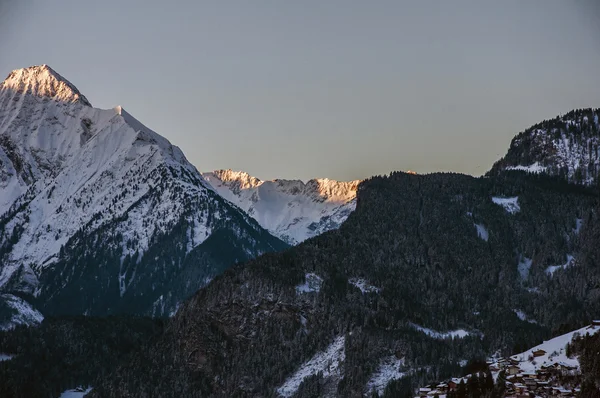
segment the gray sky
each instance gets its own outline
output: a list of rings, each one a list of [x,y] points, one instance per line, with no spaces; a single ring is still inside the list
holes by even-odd
[[[13,69],[45,62],[75,84],[96,107],[109,108],[119,104],[138,119],[182,148],[188,159],[202,171],[220,168],[242,169],[262,179],[326,177],[345,180],[409,169],[420,172],[457,171],[480,176],[505,152],[513,136],[534,123],[582,107],[600,107],[600,6],[596,0],[462,1],[259,1],[142,1],[0,0],[0,73],[6,75]]]

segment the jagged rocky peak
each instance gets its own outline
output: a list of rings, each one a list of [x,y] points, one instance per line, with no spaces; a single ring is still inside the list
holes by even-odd
[[[312,179],[305,183],[300,180],[278,179],[270,181],[263,181],[243,171],[234,171],[229,169],[225,170],[216,170],[203,175],[209,180],[219,179],[220,184],[227,186],[233,190],[240,191],[258,187],[262,185],[266,182],[276,185],[280,191],[284,191],[288,194],[295,195],[307,194],[320,196],[326,199],[337,199],[343,201],[352,200],[356,195],[356,191],[361,180],[343,182],[324,178]]]
[[[71,83],[46,64],[13,70],[4,81],[0,84],[0,90],[9,90],[18,93],[26,93],[34,96],[53,99],[57,101],[72,103],[80,103],[87,106],[91,106],[91,104],[83,94]]]
[[[234,171],[230,169],[222,170],[216,170],[211,173],[207,173],[207,175],[212,174],[217,178],[228,185],[233,185],[233,183],[240,189],[246,189],[256,187],[262,184],[264,182],[259,179],[248,174],[248,173],[241,171]]]
[[[574,183],[589,185],[594,184],[598,177],[600,169],[600,109],[587,108],[570,111],[566,114],[534,125],[514,137],[506,155],[494,164],[489,174],[496,174],[505,170],[520,170],[535,173],[544,173],[554,176],[560,176]]]

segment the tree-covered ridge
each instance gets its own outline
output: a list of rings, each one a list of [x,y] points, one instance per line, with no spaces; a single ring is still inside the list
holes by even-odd
[[[38,327],[29,327],[21,326],[9,331],[0,332],[0,353],[15,355],[12,359],[0,362],[0,396],[7,398],[58,397],[62,391],[80,386],[95,385],[129,354],[158,336],[164,330],[162,321],[136,317],[118,317],[96,318],[79,316],[75,317],[48,318]]]
[[[587,323],[600,309],[600,300],[595,300],[600,284],[600,271],[597,266],[597,197],[585,187],[570,185],[558,178],[510,173],[491,178],[477,178],[456,174],[413,175],[393,172],[389,177],[373,177],[359,187],[357,209],[339,229],[311,239],[283,253],[266,255],[225,272],[189,300],[178,312],[155,349],[137,353],[129,364],[124,364],[94,390],[93,396],[211,396],[274,396],[277,389],[297,368],[342,335],[345,356],[339,378],[318,376],[306,379],[298,394],[325,389],[339,396],[361,396],[384,358],[402,358],[415,386],[453,374],[462,359],[481,357],[497,350],[509,355],[550,335],[553,330]],[[424,328],[443,332],[461,329],[469,333],[466,338],[452,340],[429,337],[417,329]],[[304,285],[307,273],[322,279],[319,291],[297,289]],[[379,289],[364,293],[353,282],[358,278]],[[567,255],[572,255],[575,261],[549,275],[547,268],[566,263]],[[526,276],[518,266],[525,259],[531,259]],[[518,210],[505,208],[502,199],[518,204]],[[162,368],[176,369],[164,375]],[[487,232],[484,240],[480,227]]]
[[[512,141],[506,155],[495,163],[490,173],[495,174],[507,169],[518,169],[535,172],[542,172],[563,178],[575,183],[589,185],[595,184],[600,167],[600,124],[599,120],[600,110],[589,108],[573,110],[564,115],[540,122],[515,136]]]

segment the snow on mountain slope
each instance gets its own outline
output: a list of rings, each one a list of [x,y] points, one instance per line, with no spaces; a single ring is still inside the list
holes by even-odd
[[[566,347],[573,339],[577,335],[581,336],[592,335],[600,331],[600,326],[590,325],[583,328],[555,337],[524,352],[511,356],[511,358],[519,362],[519,367],[523,372],[534,373],[542,368],[542,366],[549,366],[556,363],[575,367],[579,368],[579,362],[577,357],[568,357],[566,354]],[[535,357],[533,353],[542,349],[545,353],[542,355]]]
[[[7,330],[13,328],[18,325],[38,325],[43,319],[43,315],[23,299],[11,294],[0,294],[0,314],[4,314],[0,319],[0,330]]]
[[[167,235],[183,222],[188,226],[184,242],[179,242],[185,249],[183,256],[198,247],[217,229],[230,229],[237,237],[262,234],[260,226],[214,193],[180,150],[164,138],[148,128],[120,107],[107,110],[92,108],[89,102],[74,86],[46,65],[13,71],[0,86],[0,260],[0,289],[40,294],[39,277],[63,257],[75,257],[76,253],[65,254],[64,250],[75,236],[89,235],[102,227],[109,231],[96,239],[110,239],[111,252],[121,263],[121,268],[126,257],[135,257],[137,264],[151,246],[160,243],[156,238]],[[143,270],[119,269],[117,277],[121,296]],[[269,244],[258,249],[260,242],[247,240],[244,249],[250,258],[269,249]]]
[[[332,229],[337,229],[355,208],[356,204],[356,192],[360,181],[340,182],[327,179],[313,179],[305,183],[299,180],[284,180],[262,181],[243,172],[238,172],[230,170],[218,170],[213,172],[203,173],[203,176],[219,194],[239,207],[256,220],[262,226],[286,242],[293,245]]]
[[[494,164],[491,173],[497,173],[503,170],[521,170],[533,173],[544,173],[555,176],[560,176],[572,182],[588,185],[593,184],[598,177],[598,173],[600,169],[600,124],[599,120],[600,109],[582,109],[572,111],[562,116],[536,124],[513,138],[506,156]]]

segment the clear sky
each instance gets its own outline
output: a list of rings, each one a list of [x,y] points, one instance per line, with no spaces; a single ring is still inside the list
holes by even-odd
[[[304,1],[255,0],[175,1],[0,0],[0,73],[6,75],[13,69],[45,62],[77,86],[95,107],[110,108],[117,104],[180,147],[201,172],[219,168],[242,169],[262,179],[326,177],[345,180],[409,169],[419,172],[452,171],[481,175],[506,151],[513,135],[535,123],[580,107],[600,107],[600,2],[595,0],[421,1],[308,0]]]

